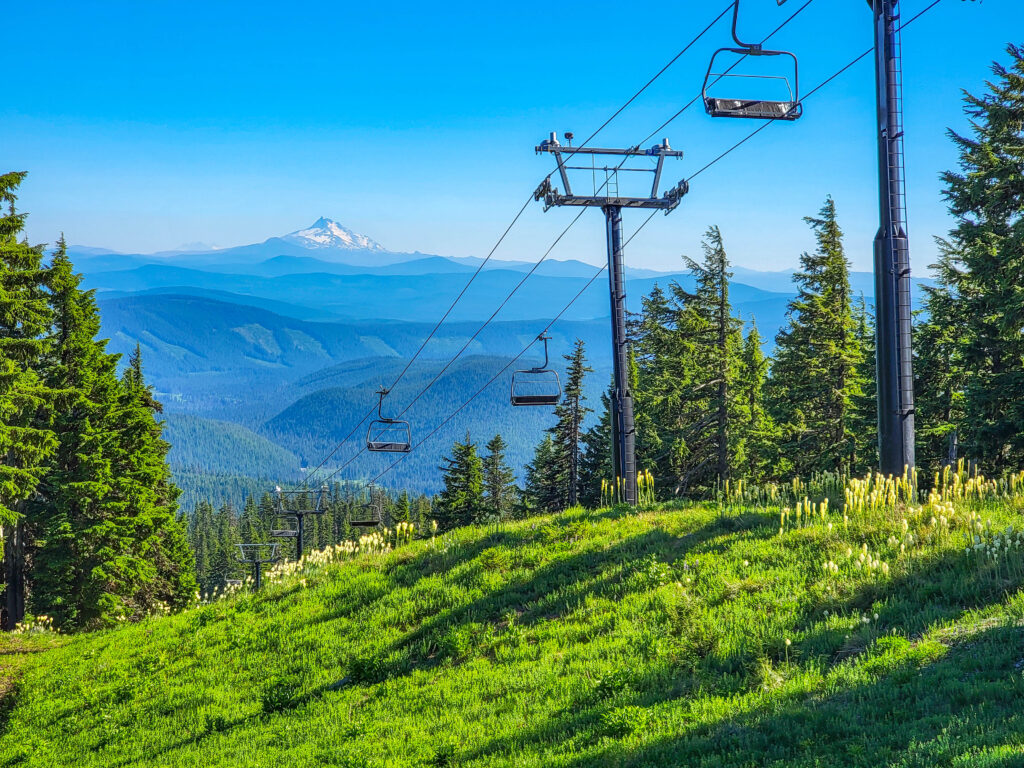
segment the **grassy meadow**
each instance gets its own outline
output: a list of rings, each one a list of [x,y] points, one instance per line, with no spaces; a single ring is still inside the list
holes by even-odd
[[[601,766],[872,766],[1004,768],[1024,765],[1024,483],[1020,475],[994,483],[962,473],[947,476],[924,502],[906,480],[831,481],[765,490],[729,488],[713,503],[580,510],[409,541],[407,531],[311,555],[301,567],[281,567],[259,595],[243,591],[181,613],[94,634],[66,637],[31,631],[4,638],[0,666],[4,696],[1,766],[474,766],[587,768]]]

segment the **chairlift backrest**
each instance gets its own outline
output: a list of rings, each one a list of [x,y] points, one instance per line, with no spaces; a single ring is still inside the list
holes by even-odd
[[[326,484],[315,490],[304,488],[282,490],[280,486],[275,487],[276,502],[275,506],[279,517],[289,515],[304,514],[320,514],[327,511],[328,493],[328,488]],[[301,501],[308,498],[311,494],[315,494],[312,507],[303,509]]]
[[[253,543],[243,543],[237,544],[241,555],[235,558],[240,562],[259,564],[273,562],[279,559],[278,552],[279,543],[273,542],[257,542]]]

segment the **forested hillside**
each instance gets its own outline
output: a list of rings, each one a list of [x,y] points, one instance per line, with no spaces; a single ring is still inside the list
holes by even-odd
[[[294,479],[301,468],[299,459],[289,451],[237,424],[200,418],[189,414],[169,414],[164,417],[164,439],[172,446],[167,459],[175,469],[184,469],[205,473],[219,472],[258,478],[277,477],[283,480]]]

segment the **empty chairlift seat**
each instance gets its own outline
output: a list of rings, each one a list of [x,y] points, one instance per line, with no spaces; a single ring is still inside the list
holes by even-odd
[[[381,525],[382,521],[382,501],[379,495],[375,493],[372,487],[369,490],[369,495],[368,499],[356,505],[349,520],[349,524],[354,527],[376,527]]]
[[[732,35],[737,47],[720,48],[713,55],[702,86],[702,96],[707,113],[713,117],[721,117],[795,121],[803,115],[799,95],[799,68],[796,56],[791,52],[764,49],[761,44],[744,43],[737,35],[739,0],[733,6]],[[736,66],[748,60],[752,61],[788,59],[792,61],[792,81],[785,74],[750,74],[733,72]],[[716,69],[716,63],[723,54],[732,54],[736,57],[730,66]],[[785,1],[779,0],[779,6]],[[760,89],[760,93],[751,89]]]
[[[370,422],[366,437],[366,449],[372,452],[382,452],[407,453],[411,451],[411,429],[408,421],[384,417],[381,412],[383,401],[389,390],[383,388],[377,391],[379,398],[377,418]]]
[[[559,403],[562,392],[559,378],[556,372],[548,368],[548,351],[547,342],[550,338],[542,333],[537,339],[544,342],[545,356],[543,365],[528,369],[518,370],[513,373],[510,390],[510,401],[513,406],[554,406]]]
[[[293,515],[285,514],[277,514],[274,525],[269,532],[271,536],[279,538],[294,538],[298,537],[297,517]]]
[[[705,81],[704,94],[705,109],[710,116],[754,119],[794,121],[802,117],[802,106],[787,78],[783,76],[757,75],[738,75],[727,73],[714,73],[710,67]],[[709,78],[716,78],[715,83],[728,79],[732,81],[741,78],[747,81],[770,82],[783,87],[786,92],[786,98],[781,99],[724,97],[710,94],[709,89],[714,85]],[[792,55],[785,52],[766,52],[766,55]],[[742,49],[721,49],[742,54]]]

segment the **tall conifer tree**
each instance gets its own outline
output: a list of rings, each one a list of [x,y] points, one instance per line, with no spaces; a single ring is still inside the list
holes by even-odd
[[[581,440],[583,449],[580,464],[580,503],[594,509],[601,503],[601,482],[614,478],[614,470],[612,466],[612,449],[611,444],[612,436],[610,407],[611,403],[610,392],[606,390],[601,396],[602,406],[598,420],[583,433]],[[638,448],[638,456],[643,455]],[[637,416],[642,412],[638,410]]]
[[[505,455],[507,445],[500,434],[496,434],[485,446],[487,453],[483,458],[484,507],[486,516],[495,519],[504,519],[510,516],[518,501],[518,490],[515,484],[515,471],[508,465]]]
[[[830,196],[816,218],[806,218],[817,239],[817,250],[801,255],[802,269],[793,276],[798,286],[798,296],[789,304],[788,323],[778,332],[768,391],[772,414],[781,431],[781,475],[805,475],[816,471],[849,469],[855,457],[856,436],[853,432],[855,399],[862,394],[857,373],[861,360],[851,302],[848,262],[845,255],[834,202]]]
[[[940,257],[931,267],[936,276],[936,284],[924,286],[924,303],[921,320],[914,326],[915,374],[915,402],[916,454],[918,466],[927,470],[936,470],[948,463],[954,463],[959,457],[959,443],[965,423],[964,408],[964,391],[967,373],[963,363],[965,332],[967,325],[964,306],[957,298],[954,286],[960,281],[959,268],[950,242],[940,241]]]
[[[735,410],[734,426],[730,436],[730,449],[733,455],[735,474],[752,482],[761,482],[770,475],[776,436],[773,422],[767,411],[764,394],[768,371],[768,361],[763,354],[761,347],[762,341],[755,322],[752,322],[739,356],[733,401]]]
[[[573,506],[578,503],[580,484],[579,462],[583,420],[593,410],[585,405],[586,399],[583,388],[586,373],[593,371],[586,362],[584,341],[577,339],[571,352],[564,355],[567,365],[562,399],[555,408],[556,424],[550,431],[559,455],[558,461],[564,475],[563,507]]]
[[[62,238],[54,255],[48,279],[53,316],[52,344],[46,359],[45,375],[58,403],[52,422],[58,444],[35,502],[30,507],[30,518],[40,532],[40,543],[34,556],[32,604],[37,612],[50,615],[63,629],[80,627],[95,615],[89,601],[109,589],[107,561],[119,547],[103,539],[97,531],[108,531],[118,512],[113,487],[112,463],[117,454],[120,437],[119,404],[120,386],[116,373],[118,356],[105,352],[106,342],[95,340],[101,328],[93,291],[80,290],[80,276],[75,275]]]
[[[4,550],[5,608],[3,626],[9,630],[24,617],[26,588],[26,551],[30,544],[31,531],[25,519],[25,504],[35,493],[45,471],[47,459],[57,446],[49,421],[53,396],[40,377],[39,368],[49,345],[47,336],[51,318],[45,287],[47,274],[42,265],[43,246],[30,246],[22,239],[25,215],[16,211],[16,193],[25,173],[0,174],[0,521]]]
[[[1021,278],[1024,273],[1024,181],[1024,47],[1009,45],[1009,65],[993,64],[993,77],[982,96],[965,94],[965,110],[971,121],[971,135],[949,133],[959,152],[959,170],[944,173],[945,195],[958,224],[950,234],[939,271],[941,289],[928,295],[928,308],[936,314],[919,338],[940,343],[937,354],[944,355],[936,394],[926,394],[923,417],[935,420],[925,427],[924,436],[938,442],[955,427],[961,381],[963,390],[961,430],[969,452],[988,471],[1024,466],[1024,302],[1021,298]]]
[[[733,316],[729,299],[729,263],[720,230],[713,226],[706,231],[702,246],[705,255],[702,264],[689,258],[685,259],[696,282],[692,294],[677,284],[671,285],[675,301],[676,371],[682,363],[689,371],[677,379],[675,418],[668,423],[675,425],[672,451],[677,493],[693,493],[708,489],[729,478],[732,465],[729,434],[734,408],[732,386],[735,379],[739,352],[742,346],[741,322]]]
[[[566,477],[559,449],[549,432],[536,448],[533,460],[525,468],[525,500],[528,511],[549,513],[561,511],[565,506]]]
[[[869,310],[863,295],[854,307],[855,343],[858,348],[858,360],[854,370],[855,384],[852,400],[851,431],[855,438],[854,453],[851,463],[851,471],[858,476],[873,471],[878,465],[878,426],[876,368],[876,349],[874,319]]]
[[[484,509],[483,484],[483,469],[476,445],[467,431],[464,442],[456,441],[453,446],[451,458],[445,457],[442,468],[444,487],[437,501],[437,523],[444,530],[471,524],[482,516]]]

